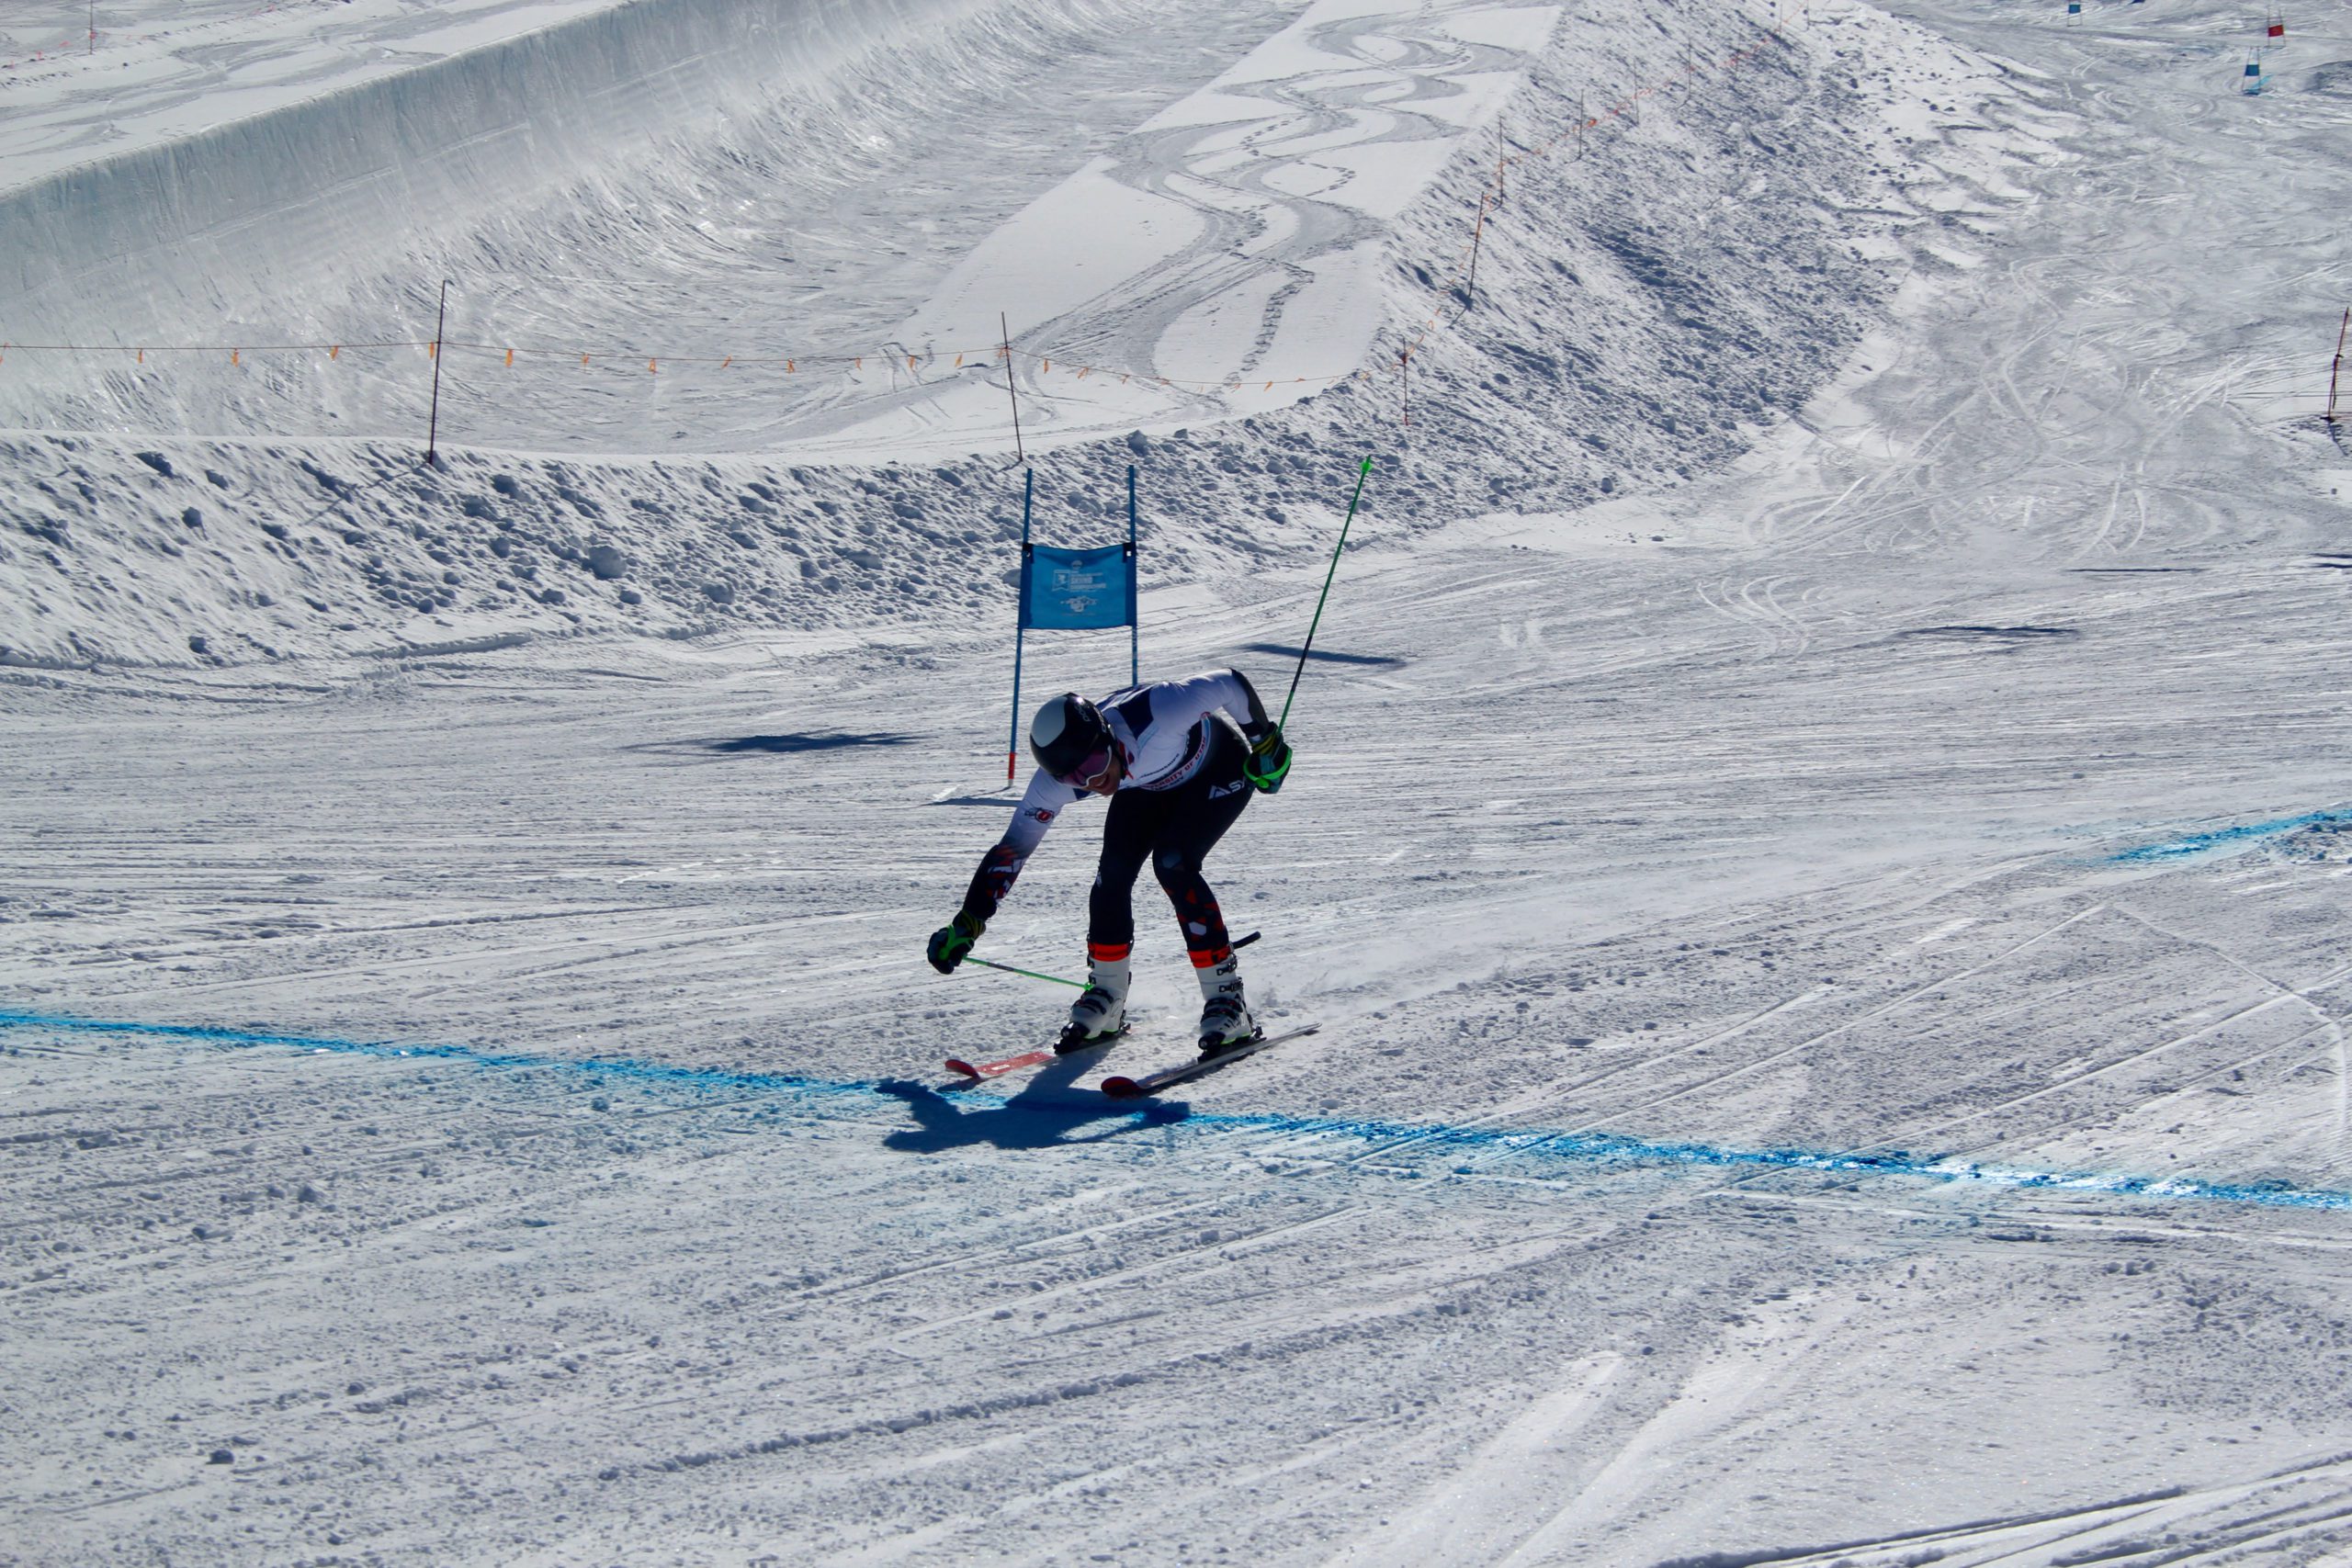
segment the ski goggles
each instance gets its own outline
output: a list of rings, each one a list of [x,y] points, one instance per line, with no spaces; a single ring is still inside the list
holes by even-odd
[[[1061,775],[1062,781],[1082,790],[1098,791],[1111,777],[1114,765],[1112,750],[1106,747],[1093,751],[1069,772]]]

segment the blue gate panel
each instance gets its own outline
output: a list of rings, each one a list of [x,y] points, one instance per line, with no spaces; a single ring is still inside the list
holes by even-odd
[[[1128,546],[1114,545],[1087,550],[1032,545],[1024,554],[1022,566],[1020,596],[1022,626],[1041,629],[1085,629],[1133,625],[1136,621],[1136,561]]]

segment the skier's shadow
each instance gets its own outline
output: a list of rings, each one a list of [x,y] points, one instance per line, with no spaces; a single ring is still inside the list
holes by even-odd
[[[1061,1058],[1045,1066],[1010,1099],[964,1100],[913,1080],[884,1080],[876,1086],[879,1092],[903,1101],[919,1125],[888,1134],[883,1146],[901,1152],[933,1153],[982,1145],[1011,1150],[1078,1146],[1186,1120],[1191,1108],[1154,1100],[1120,1103],[1097,1093],[1073,1090],[1074,1080],[1095,1064],[1091,1058]]]
[[[855,733],[828,732],[751,735],[725,739],[650,740],[622,747],[627,751],[715,758],[752,754],[794,755],[865,748],[902,746],[918,739],[911,735],[895,732]]]
[[[1273,642],[1258,642],[1244,645],[1244,650],[1262,653],[1280,658],[1302,658],[1315,661],[1380,667],[1400,667],[1408,662],[1404,657],[1351,653],[1306,649]]]

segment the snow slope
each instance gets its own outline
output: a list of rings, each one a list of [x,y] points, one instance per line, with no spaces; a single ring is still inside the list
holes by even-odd
[[[0,985],[11,1472],[0,1496],[0,1558],[288,1562],[2342,1563],[2352,1548],[2352,1066],[2346,1054],[2343,520],[2352,463],[2310,416],[2344,282],[2345,40],[2291,32],[2263,97],[2235,93],[2245,15],[2197,1],[2098,9],[1809,6],[1762,68],[1649,96],[1577,159],[1518,164],[1481,255],[1478,306],[1422,337],[1409,435],[1381,390],[1336,389],[1250,419],[1056,449],[1038,468],[1058,528],[1137,462],[1149,521],[1147,663],[1287,678],[1355,457],[1376,469],[1294,713],[1299,766],[1211,860],[1261,1010],[1323,1030],[1141,1112],[1103,1100],[1080,1062],[976,1092],[944,1086],[937,1059],[1027,1044],[1054,1025],[1055,987],[919,961],[1003,814],[1005,457],[864,469],[726,454],[645,461],[459,448],[443,475],[401,469],[384,433],[350,445],[156,431],[13,435],[8,494],[56,536],[10,537]],[[1077,965],[1092,818],[1049,837],[982,952],[1042,970]],[[1443,177],[1391,220],[1385,344],[1419,333],[1465,214]],[[1589,50],[1657,52],[1564,26],[1490,124],[1532,150],[1565,128]],[[1191,987],[1147,885],[1130,1070],[1184,1052]],[[1114,679],[1116,638],[1036,639],[1030,691]],[[465,603],[402,616],[358,567],[383,573],[455,571]],[[565,602],[495,609],[472,600],[523,551]],[[599,541],[637,557],[617,580],[554,561]],[[1755,17],[1695,5],[1661,20],[1731,38]],[[982,547],[892,565],[910,540]],[[1204,82],[1291,27],[1274,16]]]
[[[1617,485],[1720,465],[1830,372],[1888,282],[1854,247],[1890,222],[1874,118],[1843,114],[1853,89],[1824,66],[1827,40],[1771,42],[1737,9],[1697,9],[1676,22],[1673,45],[1716,62],[1668,93],[1634,6],[1558,33],[1508,112],[1453,79],[1502,47],[1444,34],[1529,43],[1535,11],[1453,5],[1434,17],[1186,10],[1109,65],[1102,132],[1086,123],[1013,158],[1024,128],[995,122],[998,63],[1044,72],[1085,39],[1035,39],[1026,55],[960,54],[990,107],[922,123],[920,188],[885,169],[807,167],[827,199],[779,243],[842,247],[844,310],[888,310],[851,328],[753,238],[723,255],[696,238],[727,178],[766,185],[800,128],[850,150],[892,132],[824,116],[918,112],[888,91],[789,100],[757,122],[772,139],[630,144],[627,176],[549,197],[567,231],[499,218],[398,280],[347,226],[322,231],[333,260],[302,264],[322,300],[355,276],[409,298],[411,324],[339,302],[327,338],[430,337],[417,277],[472,276],[510,253],[547,312],[585,324],[631,357],[447,355],[440,404],[447,469],[413,468],[432,382],[421,350],[380,382],[362,354],[148,355],[149,367],[17,348],[23,419],[85,429],[9,438],[6,503],[23,537],[1,560],[0,644],[20,663],[172,662],[451,645],[490,635],[861,623],[953,603],[975,612],[1001,599],[1002,545],[1019,530],[1002,424],[978,432],[969,399],[858,388],[854,364],[805,373],[694,367],[647,373],[633,309],[704,323],[741,303],[746,266],[796,296],[820,343],[954,326],[980,270],[1037,295],[1020,269],[1107,156],[1140,204],[1203,186],[1238,132],[1270,148],[1202,243],[1160,255],[1137,240],[1149,218],[1096,235],[1118,278],[1022,341],[1028,424],[1122,433],[1059,450],[1046,472],[1048,530],[1120,505],[1125,463],[1145,464],[1146,573],[1176,581],[1313,547],[1338,505],[1335,442],[1397,454],[1373,505],[1409,527],[1462,508],[1582,504]],[[1199,299],[1254,299],[1262,355],[1329,351],[1343,371],[1414,345],[1415,423],[1407,430],[1398,378],[1348,379],[1245,425],[1220,417],[1249,396],[1193,389],[1160,419],[1056,355],[1109,347],[1127,376],[1166,334],[1211,355],[1242,330],[1205,324]],[[1318,313],[1318,279],[1362,272],[1372,216],[1340,199],[1277,201],[1280,175],[1340,155],[1397,159],[1390,199],[1422,191],[1390,225],[1384,276],[1346,321]],[[1224,120],[1214,93],[1163,127],[1169,97],[1128,87],[1182,23],[1203,79],[1247,82],[1304,58],[1288,120]],[[1502,141],[1523,152],[1482,247],[1479,310],[1449,304],[1483,182]],[[1426,107],[1340,112],[1317,95],[1344,92],[1306,42],[1338,28],[1381,91]],[[869,460],[857,468],[736,455],[741,442],[780,440],[797,406]],[[968,188],[933,263],[970,238],[963,269],[905,267],[898,235]],[[605,441],[661,447],[659,463],[541,457],[477,442]],[[678,254],[668,275],[609,292],[579,269],[646,259],[643,223]],[[1639,129],[1616,117],[1577,146],[1564,121],[1645,90]],[[1886,34],[1973,96],[1996,85],[1923,42]],[[583,565],[601,544],[628,560],[623,577],[595,580]],[[355,439],[292,444],[325,413]],[[179,288],[231,290],[237,276],[197,268]],[[1502,442],[1524,454],[1505,470],[1468,460]],[[450,337],[478,332],[463,280]],[[1432,149],[1456,148],[1451,175],[1427,186]],[[957,431],[959,457],[914,458]],[[199,440],[225,423],[274,436]],[[277,317],[275,342],[321,327]],[[1501,118],[1466,137],[1477,103]],[[989,17],[992,40],[1028,12]],[[310,299],[256,288],[277,310]]]
[[[639,0],[508,38],[509,11],[397,36],[406,70],[349,61],[338,37],[268,60],[266,84],[176,100],[152,84],[128,147],[91,142],[84,101],[69,98],[17,132],[35,152],[1,221],[27,235],[12,340],[153,346],[154,362],[79,354],[73,397],[17,404],[27,422],[180,423],[204,434],[421,427],[440,277],[454,280],[449,428],[492,445],[806,452],[865,461],[888,446],[956,456],[1001,434],[1007,405],[980,384],[1005,313],[1036,360],[1081,352],[1125,372],[1221,385],[1234,375],[1320,386],[1352,371],[1383,319],[1359,297],[1375,283],[1385,225],[1498,106],[1562,14],[1549,6],[1320,4],[1176,13],[1135,0],[1050,6],[930,0],[744,7],[695,0]],[[1224,398],[1204,385],[1105,399],[1079,392],[1094,434],[1276,400]],[[1071,398],[1043,389],[1033,421],[1069,424]],[[216,345],[202,359],[160,350],[193,341]]]

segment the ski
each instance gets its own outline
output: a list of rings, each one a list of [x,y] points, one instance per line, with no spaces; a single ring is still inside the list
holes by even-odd
[[[999,1059],[976,1064],[962,1058],[948,1058],[944,1065],[950,1071],[973,1081],[993,1077],[1049,1063],[1065,1054],[1049,1047],[1031,1050]],[[1082,1047],[1080,1051],[1091,1051],[1114,1043],[1125,1032],[1121,1031]]]
[[[1053,1059],[1055,1053],[1049,1049],[1035,1049],[1002,1058],[976,1064],[961,1058],[948,1058],[944,1065],[949,1071],[973,1080],[996,1077],[1031,1066],[1040,1066]]]
[[[1126,1099],[1151,1095],[1174,1085],[1211,1073],[1267,1048],[1317,1032],[1318,1025],[1307,1025],[1273,1035],[1260,1034],[1245,1043],[1217,1055],[1178,1066],[1162,1069],[1139,1078],[1122,1076],[1108,1077],[1099,1085],[1102,1092],[1113,1098]]]
[[[1059,1055],[1107,1046],[1124,1036],[1125,1027],[1073,1049],[1069,1039],[1080,1026],[1074,1022],[1064,1032],[1063,1038],[1057,1048],[1035,1049],[989,1062],[974,1063],[965,1058],[947,1058],[944,1066],[967,1080],[977,1081],[1045,1065]],[[1057,979],[976,958],[967,961],[1034,978]],[[1230,950],[1237,951],[1261,940],[1262,932],[1252,931],[1229,942]],[[1061,981],[1073,986],[1079,982]]]

